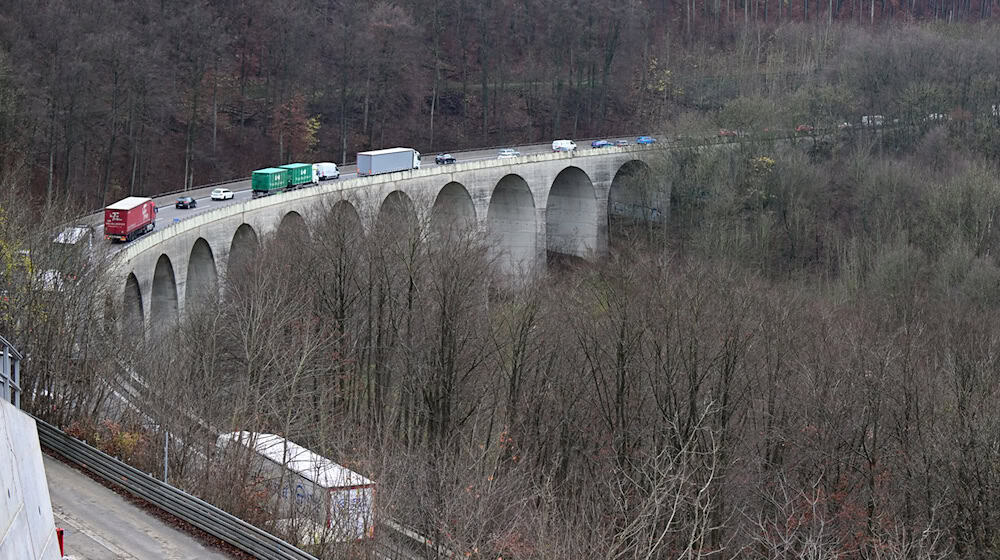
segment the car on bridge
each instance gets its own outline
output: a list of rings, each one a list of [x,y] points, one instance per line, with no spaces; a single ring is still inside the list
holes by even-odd
[[[552,152],[571,152],[576,150],[577,146],[573,140],[556,140],[552,142]]]
[[[647,145],[656,143],[657,141],[655,137],[647,136],[639,136],[636,140],[636,144],[641,145]]]
[[[223,188],[217,188],[212,191],[210,196],[213,201],[217,200],[221,201],[234,199],[235,193],[229,189]]]
[[[620,139],[615,142],[615,146],[620,147],[625,147],[629,146],[629,141],[625,139]]]
[[[611,142],[606,140],[596,140],[591,142],[591,148],[602,148],[614,146]]]
[[[450,154],[446,153],[441,154],[437,154],[435,157],[435,163],[439,165],[452,164],[456,164],[456,158]]]
[[[513,149],[501,149],[498,154],[497,159],[509,159],[518,157],[522,154],[518,151]]]
[[[331,162],[320,162],[313,165],[316,176],[318,181],[324,181],[336,179],[340,178],[340,171],[336,164]]]
[[[196,200],[194,198],[187,196],[178,198],[175,204],[175,208],[180,209],[191,209],[196,208],[197,204]]]

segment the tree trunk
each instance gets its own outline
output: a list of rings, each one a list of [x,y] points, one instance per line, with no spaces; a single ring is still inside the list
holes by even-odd
[[[189,121],[186,133],[185,156],[184,183],[184,190],[188,190],[192,186],[193,168],[193,151],[195,123],[199,98],[199,92],[196,84],[194,88]],[[197,84],[197,80],[193,83]]]
[[[212,108],[212,155],[214,160],[217,150],[217,126],[218,104],[218,71],[217,69],[218,65],[216,60],[215,70],[213,72]]]
[[[602,122],[606,117],[606,103],[609,84],[608,84],[610,73],[620,36],[621,24],[620,20],[615,19],[612,24],[611,31],[604,50],[604,63],[602,72],[600,97],[599,104],[599,111]]]
[[[50,127],[48,143],[49,145],[49,160],[47,170],[46,206],[46,210],[51,207],[53,197],[54,181],[54,162],[55,146],[54,142],[55,114],[54,107],[50,111]]]
[[[240,74],[240,87],[239,110],[239,120],[241,141],[245,141],[246,97],[246,80],[247,76],[246,67],[246,39],[244,35],[241,39]]]
[[[480,39],[478,54],[481,72],[481,132],[483,145],[487,145],[488,133],[488,115],[489,103],[488,80],[489,82],[488,31],[489,28],[487,20],[491,4],[490,0],[483,0],[480,9],[481,10],[479,23]]]
[[[371,73],[370,66],[366,76],[365,85],[363,107],[363,118],[362,135],[369,135],[369,144],[371,136],[368,129],[369,115],[370,93]]]
[[[106,206],[106,198],[108,186],[110,181],[111,165],[114,149],[116,143],[117,137],[118,97],[118,86],[119,76],[117,71],[114,71],[112,81],[111,110],[111,114],[109,118],[109,126],[110,136],[107,151],[105,156],[103,177],[101,182],[100,207]]]
[[[440,78],[440,36],[441,32],[440,23],[439,4],[438,0],[434,0],[433,5],[432,29],[433,37],[434,72],[432,88],[432,93],[429,124],[429,147],[433,152],[434,148],[434,123],[438,94]]]

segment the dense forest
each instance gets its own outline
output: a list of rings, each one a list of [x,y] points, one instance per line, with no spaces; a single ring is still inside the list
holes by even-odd
[[[2,2],[0,33],[0,146],[5,167],[16,170],[43,200],[72,197],[90,209],[129,194],[153,194],[247,175],[251,169],[295,160],[351,162],[357,150],[407,144],[425,152],[581,137],[671,130],[673,121],[687,111],[716,112],[733,99],[749,95],[775,96],[823,83],[837,89],[802,92],[805,97],[827,96],[845,103],[843,121],[867,111],[891,109],[876,92],[907,93],[884,80],[919,78],[897,74],[880,31],[896,29],[913,19],[937,22],[941,51],[928,43],[924,77],[966,89],[995,84],[995,52],[982,59],[964,42],[990,30],[963,23],[991,20],[993,1],[828,1],[708,0],[679,2],[406,0],[402,2],[345,0],[272,1],[260,0],[197,1],[180,4],[160,1],[46,0],[33,3]],[[967,54],[949,58],[958,68],[936,66],[953,49]],[[917,90],[906,94],[933,98],[933,92]],[[876,32],[872,36],[852,34],[852,28]],[[918,55],[899,44],[904,59]],[[850,72],[829,75],[838,66]]]
[[[218,456],[202,422],[224,431],[246,429],[283,434],[378,480],[378,516],[409,526],[467,559],[572,559],[576,558],[891,559],[993,558],[997,553],[1000,413],[997,409],[1000,275],[994,244],[1000,242],[1000,181],[996,162],[954,145],[954,120],[922,131],[846,134],[833,145],[750,140],[727,148],[666,150],[654,174],[674,182],[670,225],[612,222],[613,254],[600,262],[550,264],[549,272],[515,280],[498,273],[489,239],[477,230],[435,231],[412,219],[385,219],[364,234],[358,216],[341,203],[284,226],[230,266],[224,299],[191,303],[179,329],[159,324],[150,337],[128,337],[113,344],[114,359],[143,371],[156,398],[146,410],[174,435],[170,475],[175,483],[269,528],[288,511],[266,500],[269,480]],[[127,410],[113,421],[96,422],[89,411],[113,403],[98,376],[116,379],[115,368],[104,363],[94,372],[81,371],[71,384],[59,368],[33,378],[43,387],[59,386],[63,399],[32,398],[26,405],[151,472],[161,469],[163,436]],[[313,550],[324,558],[355,558],[372,551],[326,544]]]
[[[253,472],[216,454],[213,429],[281,433],[378,481],[378,519],[403,523],[468,560],[865,559],[988,559],[1000,554],[1000,326],[1000,258],[1000,44],[990,2],[746,2],[570,3],[431,0],[416,2],[190,2],[182,12],[168,2],[127,2],[41,2],[31,12],[8,2],[3,17],[0,74],[0,330],[26,352],[24,408],[151,472],[161,471],[163,430],[171,432],[170,482],[277,532],[275,504]],[[52,229],[107,199],[239,176],[263,162],[349,158],[355,149],[406,143],[424,151],[637,131],[662,133],[651,171],[622,188],[670,189],[666,224],[609,220],[611,254],[589,261],[554,261],[516,279],[499,272],[492,241],[480,230],[434,231],[399,212],[363,231],[358,216],[335,204],[263,238],[255,256],[233,256],[223,276],[224,298],[187,303],[183,320],[140,334],[125,314],[101,313],[103,261],[53,247]],[[146,380],[149,422],[114,398],[135,376]],[[311,549],[323,559],[373,556],[373,547],[346,548],[327,542]],[[740,132],[729,143],[704,147],[722,128]],[[72,271],[57,286],[36,271]],[[885,126],[860,126],[862,116],[884,115]],[[790,141],[787,134],[800,124],[815,126]]]

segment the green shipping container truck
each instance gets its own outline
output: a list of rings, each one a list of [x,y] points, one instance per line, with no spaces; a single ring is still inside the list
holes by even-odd
[[[280,191],[287,187],[289,183],[289,171],[285,169],[275,168],[266,168],[253,171],[251,180],[253,193],[252,194],[253,198],[264,196],[276,191]]]
[[[314,182],[313,171],[313,165],[304,163],[293,163],[279,166],[280,169],[288,170],[290,175],[288,185],[294,187]]]

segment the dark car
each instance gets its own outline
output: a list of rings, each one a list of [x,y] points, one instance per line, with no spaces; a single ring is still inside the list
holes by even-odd
[[[639,145],[648,144],[646,145],[656,143],[656,138],[648,136],[639,136],[636,140],[636,144],[641,144]]]
[[[196,200],[191,197],[179,197],[176,202],[175,207],[178,209],[187,209],[196,208],[197,204]]]
[[[601,148],[614,146],[611,142],[606,140],[596,140],[591,143],[592,148]]]
[[[452,164],[456,163],[456,159],[450,154],[439,154],[435,156],[435,163],[439,165],[446,164]]]

